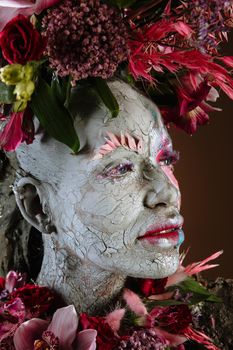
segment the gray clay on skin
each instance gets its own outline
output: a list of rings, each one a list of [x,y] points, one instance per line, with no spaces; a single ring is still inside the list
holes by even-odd
[[[20,165],[26,175],[17,182],[16,187],[17,201],[22,213],[27,220],[42,231],[44,244],[44,258],[38,280],[40,284],[52,287],[62,295],[68,304],[74,304],[78,311],[94,312],[103,306],[120,291],[127,276],[146,278],[162,278],[175,272],[179,262],[178,247],[163,247],[143,243],[136,238],[144,233],[149,225],[175,224],[182,221],[179,211],[180,203],[180,192],[168,176],[161,165],[156,160],[156,156],[167,139],[167,149],[172,149],[171,141],[164,126],[159,112],[154,104],[123,82],[116,81],[109,84],[120,105],[120,112],[117,118],[111,119],[105,107],[100,104],[95,108],[85,108],[76,118],[77,131],[81,139],[82,151],[77,155],[72,155],[67,147],[52,139],[45,140],[42,135],[38,135],[32,145],[22,145],[17,152]],[[95,159],[99,149],[106,142],[107,131],[119,136],[121,132],[143,139],[143,150],[141,154],[120,147],[100,159]],[[31,184],[39,196],[43,211],[42,220],[35,216],[23,194],[18,195],[27,184]],[[133,163],[133,169],[120,176],[106,176],[106,170],[128,162]],[[48,227],[54,227],[54,232],[47,234]]]

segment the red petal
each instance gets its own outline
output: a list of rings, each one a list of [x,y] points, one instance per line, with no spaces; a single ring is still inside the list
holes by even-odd
[[[19,146],[21,142],[23,137],[22,124],[24,112],[17,112],[19,113],[13,112],[15,113],[12,113],[9,121],[2,132],[0,134],[0,147],[6,151],[13,151]]]

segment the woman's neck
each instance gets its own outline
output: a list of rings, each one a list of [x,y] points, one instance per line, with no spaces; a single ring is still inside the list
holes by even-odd
[[[113,303],[123,287],[126,277],[115,273],[104,270],[88,261],[81,261],[78,257],[73,255],[69,250],[65,248],[59,249],[59,247],[53,243],[52,239],[47,236],[44,242],[44,257],[40,273],[37,280],[40,285],[48,286],[61,295],[64,300],[67,304],[74,304],[78,313],[85,312],[95,315],[101,314],[107,307]]]

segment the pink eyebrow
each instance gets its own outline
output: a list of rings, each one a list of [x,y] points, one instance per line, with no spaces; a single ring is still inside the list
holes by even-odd
[[[120,135],[117,135],[110,132],[107,132],[107,134],[108,138],[104,138],[106,139],[106,143],[100,147],[95,157],[95,159],[97,159],[101,158],[107,154],[111,153],[111,152],[120,147],[124,147],[125,149],[133,151],[139,154],[141,154],[143,149],[143,145],[142,138],[138,138],[134,136],[132,136],[128,133],[123,134],[122,131]]]

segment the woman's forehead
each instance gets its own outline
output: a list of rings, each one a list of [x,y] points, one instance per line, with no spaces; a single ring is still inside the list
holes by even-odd
[[[161,116],[159,111],[155,105],[148,107],[139,99],[135,102],[125,100],[123,106],[121,103],[118,118],[109,118],[104,121],[104,113],[99,113],[89,120],[86,131],[87,138],[87,142],[91,147],[91,149],[95,149],[104,145],[107,139],[109,139],[109,134],[115,135],[119,139],[121,135],[123,137],[129,135],[137,140],[142,140],[145,146],[152,142],[153,142],[154,146],[165,142],[164,140],[169,138]]]

